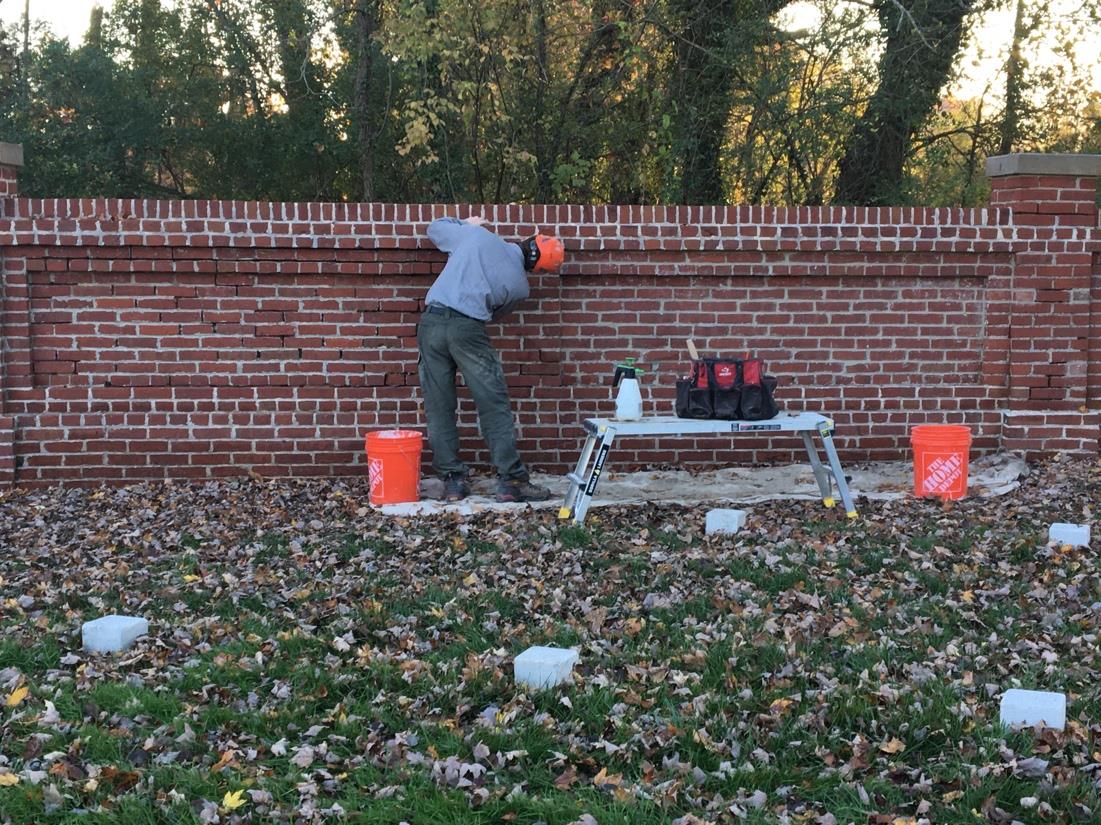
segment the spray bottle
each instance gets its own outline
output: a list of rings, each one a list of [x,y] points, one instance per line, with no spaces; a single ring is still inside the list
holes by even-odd
[[[638,377],[643,374],[643,370],[635,365],[635,358],[627,357],[624,363],[616,364],[613,382],[613,386],[619,387],[616,399],[616,420],[627,421],[635,421],[642,419],[642,399],[638,381]]]

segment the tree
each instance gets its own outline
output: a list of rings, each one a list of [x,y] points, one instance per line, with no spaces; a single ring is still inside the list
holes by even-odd
[[[13,40],[8,32],[0,27],[0,106],[6,108],[11,105],[13,97],[17,92],[17,88],[19,73],[19,60]]]
[[[1022,101],[1024,61],[1022,55],[1022,45],[1031,27],[1026,21],[1026,0],[1015,0],[1014,28],[1009,56],[1006,63],[1005,76],[1006,85],[1004,113],[1000,131],[999,154],[1006,154],[1010,153],[1019,136]]]
[[[596,0],[587,16],[575,19],[575,43],[558,41],[556,62],[541,58],[535,83],[542,92],[539,115],[532,120],[542,140],[536,143],[536,159],[539,188],[538,200],[549,201],[580,197],[587,200],[599,198],[609,199],[614,190],[617,202],[638,202],[643,200],[637,172],[642,140],[647,133],[645,116],[622,120],[640,97],[649,97],[646,50],[642,46],[649,25],[644,8]],[[536,52],[545,55],[546,49],[538,44]]]
[[[117,0],[94,16],[83,45],[74,49],[36,28],[26,56],[20,56],[21,29],[12,27],[0,41],[0,95],[5,137],[25,142],[28,160],[20,185],[27,194],[413,201],[528,201],[644,203],[826,203],[979,202],[984,194],[983,158],[1003,148],[1077,151],[1096,145],[1096,110],[1087,110],[1090,54],[1065,47],[1096,21],[1101,0],[1086,0],[1067,16],[1043,13],[1057,0],[1019,0],[1015,44],[1004,73],[978,101],[952,100],[942,90],[957,69],[960,44],[977,11],[1010,0],[814,0],[821,24],[795,32],[780,14],[787,0],[236,0]],[[1058,60],[1046,64],[1036,57],[1040,43],[1053,44]]]
[[[772,45],[754,50],[751,61],[742,61],[743,82],[736,90],[728,126],[726,174],[730,182],[725,194],[732,202],[823,204],[832,192],[845,137],[852,131],[857,115],[856,101],[867,99],[875,81],[875,68],[869,57],[869,33],[860,10],[825,1],[817,3],[818,24],[808,29],[778,33]]]
[[[354,8],[355,76],[353,99],[354,119],[356,126],[361,199],[367,201],[374,200],[375,149],[374,144],[375,134],[378,128],[377,120],[380,114],[371,90],[377,54],[373,38],[378,28],[381,12],[379,0],[357,0]]]
[[[939,101],[941,90],[947,81],[963,35],[965,18],[974,5],[974,0],[872,0],[886,39],[880,63],[878,86],[850,138],[841,161],[835,203],[879,204],[897,202],[912,138]]]
[[[722,153],[736,85],[745,90],[755,87],[755,78],[746,71],[746,63],[754,61],[754,53],[776,42],[778,34],[771,23],[772,17],[793,0],[670,0],[671,16],[675,42],[675,54],[670,87],[680,172],[680,201],[684,203],[721,203],[725,195],[722,172]]]

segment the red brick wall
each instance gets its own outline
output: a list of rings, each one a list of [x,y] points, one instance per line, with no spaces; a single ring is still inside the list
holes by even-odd
[[[905,457],[911,425],[942,422],[969,424],[979,453],[1007,446],[1028,450],[1097,448],[1097,414],[1085,412],[1087,376],[1098,376],[1090,329],[1097,303],[1090,255],[1098,254],[1097,210],[1059,213],[1052,222],[1019,218],[1020,191],[1000,190],[1000,207],[983,209],[858,208],[489,206],[482,210],[502,235],[518,238],[537,227],[563,236],[569,255],[562,276],[540,276],[525,310],[491,331],[503,354],[520,426],[522,454],[533,467],[560,472],[577,457],[583,417],[610,414],[612,364],[634,354],[648,371],[643,380],[650,411],[671,412],[674,380],[687,369],[686,337],[707,353],[760,353],[781,381],[778,397],[787,408],[820,410],[835,416],[842,455],[850,461]],[[262,475],[335,475],[364,473],[363,435],[372,428],[423,427],[417,388],[415,330],[424,295],[445,260],[422,239],[427,221],[457,208],[438,206],[8,199],[0,219],[2,362],[0,381],[0,484]],[[787,460],[798,457],[799,442],[778,438],[747,440],[623,440],[616,466]],[[469,456],[481,470],[488,465],[469,398],[460,412]],[[1039,417],[1019,418],[1004,426],[1005,409]]]
[[[1087,404],[1092,407],[1101,407],[1101,254],[1094,252],[1092,263],[1088,341]]]

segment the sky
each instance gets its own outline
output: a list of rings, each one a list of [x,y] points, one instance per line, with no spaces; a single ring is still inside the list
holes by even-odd
[[[984,13],[970,39],[964,53],[956,63],[961,69],[959,77],[949,91],[954,97],[966,99],[981,96],[987,87],[992,86],[995,95],[999,97],[1004,86],[1004,68],[1013,34],[1015,10],[1015,2],[1004,2],[1003,7]],[[1101,89],[1101,60],[1098,56],[1095,37],[1084,31],[1080,33],[1075,54],[1084,66],[1092,59],[1092,79],[1094,89]],[[793,20],[790,28],[812,27],[819,18],[811,2],[796,2],[783,13]],[[1049,0],[1047,13],[1053,17],[1066,15],[1080,7],[1080,0]],[[1053,51],[1045,45],[1040,48],[1035,58],[1036,63],[1049,62],[1055,59]]]
[[[979,95],[992,78],[1001,72],[1013,29],[1013,12],[1010,7],[986,14],[977,36],[972,38],[968,53],[964,55],[960,64],[964,69],[963,76],[952,91],[958,97],[971,97]],[[45,20],[56,35],[68,38],[73,45],[79,45],[87,28],[90,12],[98,0],[29,0],[32,19]],[[25,0],[0,0],[0,22],[8,24],[22,20]],[[809,3],[796,3],[789,11],[800,25],[813,24],[814,17]],[[1078,5],[1076,0],[1051,0],[1052,13],[1058,14],[1061,8],[1069,9]],[[1094,87],[1101,89],[1101,62],[1094,53]],[[99,4],[108,8],[112,5],[111,0],[100,0]],[[1004,84],[996,80],[995,88]],[[1083,49],[1079,52],[1084,56],[1088,53]]]
[[[93,0],[30,0],[30,15],[32,19],[42,19],[49,23],[51,29],[59,36],[66,37],[75,45],[80,43],[87,28],[92,7],[97,4],[109,9],[111,4],[110,0],[106,2]],[[26,0],[0,0],[0,19],[5,25],[22,20]]]
[[[98,5],[108,11],[113,5],[113,0],[29,0],[30,17],[33,21],[44,21],[56,36],[68,39],[72,46],[80,46],[88,28],[92,8]],[[22,24],[26,0],[0,0],[0,25],[7,26],[14,23]],[[172,0],[162,0],[162,5],[168,5]]]

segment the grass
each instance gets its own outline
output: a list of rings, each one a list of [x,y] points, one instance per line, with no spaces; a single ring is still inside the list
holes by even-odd
[[[571,824],[587,813],[601,823],[665,823],[689,813],[703,821],[814,822],[828,813],[838,822],[968,822],[1005,815],[1025,823],[1087,821],[1101,806],[1088,765],[1099,764],[1101,696],[1093,603],[1101,598],[1101,576],[1089,553],[1044,548],[1041,512],[1019,515],[1011,498],[992,516],[979,501],[950,512],[920,504],[869,506],[858,523],[832,519],[808,504],[762,504],[758,526],[730,540],[702,536],[700,509],[651,507],[568,526],[541,515],[508,520],[488,514],[461,525],[448,519],[394,522],[349,515],[331,519],[320,487],[308,498],[284,492],[274,507],[208,517],[201,530],[177,528],[173,547],[125,527],[138,513],[111,514],[131,543],[104,541],[113,551],[74,546],[71,563],[37,564],[33,552],[0,564],[0,574],[13,594],[34,593],[34,604],[7,601],[0,625],[1,773],[19,778],[0,788],[0,821],[15,823],[97,822],[306,821]],[[996,692],[1017,684],[1069,693],[1072,723],[1063,733],[1007,732],[998,724]],[[79,621],[110,608],[154,617],[153,637],[122,656],[87,656],[76,649]],[[572,646],[582,653],[576,682],[544,693],[521,690],[511,680],[511,657],[533,644]],[[297,529],[281,520],[291,499],[310,512],[296,517]],[[1049,763],[1038,775],[1018,767],[1030,755]],[[75,520],[105,521],[93,506]],[[236,790],[246,794],[235,811],[225,797]]]

